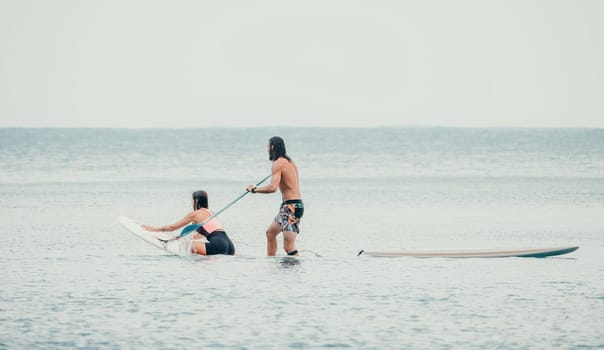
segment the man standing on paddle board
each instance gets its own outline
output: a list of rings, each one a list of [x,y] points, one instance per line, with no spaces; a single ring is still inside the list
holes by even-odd
[[[269,160],[272,161],[271,178],[270,184],[262,187],[257,187],[254,185],[248,185],[247,191],[253,193],[274,193],[279,189],[282,195],[282,202],[277,215],[266,231],[267,243],[267,256],[275,256],[277,251],[277,236],[283,231],[283,247],[287,255],[294,256],[298,255],[295,245],[296,238],[300,231],[300,221],[304,212],[304,206],[300,195],[298,170],[293,160],[287,155],[284,141],[281,137],[275,136],[269,140],[268,147]]]

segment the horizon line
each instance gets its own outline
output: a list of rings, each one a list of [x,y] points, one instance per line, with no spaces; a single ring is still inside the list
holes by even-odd
[[[438,128],[447,129],[604,129],[604,126],[513,126],[463,126],[441,125],[404,125],[387,125],[365,126],[299,126],[283,125],[261,126],[211,126],[189,127],[164,127],[152,126],[148,127],[142,126],[0,126],[0,129],[94,129],[117,130],[180,130],[203,129],[270,129],[274,128],[289,129],[381,129],[385,128],[410,129],[434,129]]]

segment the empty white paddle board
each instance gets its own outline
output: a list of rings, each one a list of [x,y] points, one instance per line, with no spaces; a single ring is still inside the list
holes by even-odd
[[[369,251],[361,250],[357,255],[366,255],[376,257],[413,257],[426,258],[430,257],[453,258],[491,258],[514,257],[531,257],[540,258],[567,254],[573,252],[579,248],[578,246],[564,246],[562,247],[530,249],[500,250],[428,250],[420,251],[422,250],[380,251]]]

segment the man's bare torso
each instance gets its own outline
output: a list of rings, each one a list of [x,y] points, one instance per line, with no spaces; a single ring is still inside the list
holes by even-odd
[[[296,166],[294,162],[281,157],[273,163],[273,176],[275,176],[275,172],[280,173],[279,189],[282,194],[282,199],[284,200],[301,199],[301,196],[299,186],[298,171]]]

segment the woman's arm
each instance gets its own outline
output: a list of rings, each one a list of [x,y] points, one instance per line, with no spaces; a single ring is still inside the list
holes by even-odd
[[[179,229],[192,222],[194,218],[196,212],[192,212],[188,214],[183,218],[177,222],[172,224],[159,227],[156,227],[144,224],[141,225],[144,230],[155,232],[170,232]]]

